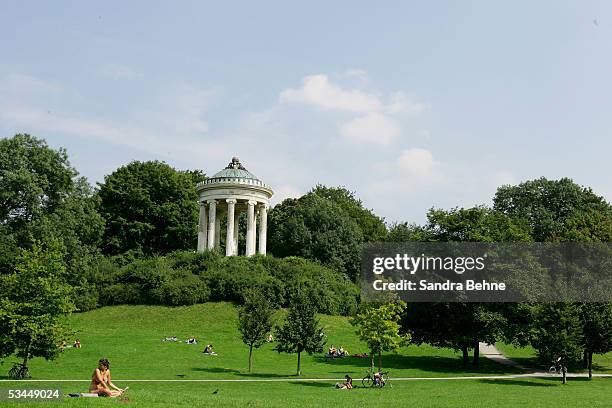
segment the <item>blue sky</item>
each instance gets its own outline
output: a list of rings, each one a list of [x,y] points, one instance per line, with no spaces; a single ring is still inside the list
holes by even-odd
[[[423,222],[427,208],[489,204],[497,186],[540,177],[557,178],[567,176],[611,200],[612,100],[612,3],[581,1],[477,1],[379,2],[294,2],[66,2],[6,1],[0,8],[0,137],[26,132],[44,138],[54,147],[66,147],[73,165],[93,183],[102,181],[105,174],[133,160],[163,160],[180,169],[201,169],[212,175],[237,154],[248,169],[275,188],[277,200],[304,193],[318,183],[344,186],[356,192],[366,205],[391,221]]]

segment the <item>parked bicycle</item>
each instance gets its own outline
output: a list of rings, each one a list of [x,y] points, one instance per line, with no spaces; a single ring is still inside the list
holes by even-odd
[[[373,373],[369,369],[366,373],[367,375],[362,379],[362,383],[363,387],[377,387],[381,388],[385,386],[389,381],[389,371],[383,372],[379,372]]]
[[[567,372],[567,367],[565,367],[562,363],[562,358],[560,357],[556,359],[558,360],[552,361],[553,365],[549,368],[548,372],[553,375],[558,374],[562,376],[563,372]]]
[[[13,363],[13,367],[10,369],[8,374],[10,379],[20,380],[30,378],[29,370],[27,366],[23,364],[19,363]]]

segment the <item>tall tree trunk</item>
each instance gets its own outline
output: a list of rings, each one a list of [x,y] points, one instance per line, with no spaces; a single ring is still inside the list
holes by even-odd
[[[251,372],[252,364],[252,355],[253,345],[250,345],[249,350],[248,368],[249,373]]]
[[[380,373],[382,370],[382,351],[383,350],[379,349],[378,354],[378,369]]]
[[[469,357],[468,348],[466,344],[463,344],[461,348],[463,357],[463,366],[466,367],[468,363],[469,359]]]
[[[583,366],[584,368],[588,368],[588,350],[585,349],[583,352]]]
[[[479,351],[479,344],[478,340],[475,340],[473,346],[474,347],[473,360],[472,365],[473,363],[473,367],[479,367],[479,356],[480,358]]]
[[[588,364],[589,380],[592,380],[592,360],[593,352],[591,351],[589,351],[588,356]]]
[[[301,376],[301,353],[302,352],[298,351],[298,357],[297,372],[297,376]]]

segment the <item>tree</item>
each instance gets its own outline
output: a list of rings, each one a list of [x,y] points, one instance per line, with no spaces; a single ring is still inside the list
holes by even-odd
[[[532,334],[532,344],[537,351],[541,360],[546,361],[553,361],[559,358],[563,367],[569,363],[576,362],[580,360],[582,349],[582,336],[583,334],[579,308],[573,303],[563,303],[542,304],[536,307],[534,318],[537,323],[534,326]],[[562,381],[564,385],[566,382],[566,370],[562,369],[563,374]]]
[[[278,257],[297,256],[318,261],[329,267],[346,274],[355,282],[360,269],[360,254],[363,237],[360,229],[355,221],[337,204],[314,193],[310,193],[298,199],[288,199],[277,205],[270,211],[268,226],[268,244],[270,252]]]
[[[266,342],[267,335],[271,332],[274,310],[269,301],[260,290],[250,290],[244,296],[245,304],[240,308],[239,315],[239,328],[243,342],[249,347],[248,370],[251,373],[252,363],[252,356],[253,348],[258,348]]]
[[[80,310],[85,310],[96,306],[97,295],[86,278],[86,272],[98,261],[99,253],[98,249],[103,233],[104,223],[97,211],[98,202],[93,190],[85,180],[70,165],[66,151],[62,149],[55,150],[50,148],[44,140],[28,135],[19,134],[14,137],[0,140],[0,273],[10,273],[15,267],[15,261],[21,249],[31,248],[34,241],[46,242],[60,241],[64,248],[64,260],[67,271],[67,279],[71,285],[80,287],[74,294]]]
[[[533,240],[537,242],[566,241],[570,238],[593,236],[595,231],[600,230],[597,240],[607,241],[612,237],[612,208],[602,197],[598,196],[589,188],[582,187],[574,183],[571,179],[549,180],[545,178],[534,179],[515,186],[503,186],[498,189],[493,200],[495,210],[512,217],[525,220],[530,226]],[[596,229],[588,227],[588,233],[584,228],[580,228],[581,233],[569,231],[575,226],[596,226]],[[593,222],[593,217],[597,217],[597,221]]]
[[[362,201],[356,197],[354,193],[342,187],[329,187],[319,184],[308,194],[314,194],[327,199],[340,206],[357,224],[360,229],[365,242],[373,242],[382,241],[386,238],[387,230],[384,219],[374,214],[372,210],[364,208]]]
[[[135,161],[118,169],[106,177],[104,183],[100,184],[100,212],[106,221],[103,250],[108,254],[120,254],[130,251],[143,255],[164,254],[175,250],[195,248],[196,234],[198,219],[198,199],[194,182],[203,179],[203,174],[196,172],[180,172],[162,162],[154,161],[141,162]]]
[[[410,340],[410,336],[406,334],[400,334],[401,327],[399,323],[400,317],[406,306],[405,302],[397,301],[398,302],[385,303],[377,307],[366,307],[351,320],[351,323],[358,328],[356,332],[360,339],[366,343],[370,350],[370,364],[373,369],[374,363],[373,358],[376,353],[378,356],[378,369],[382,372],[382,351],[395,351]]]
[[[515,306],[486,303],[457,303],[436,303],[432,304],[416,303],[409,305],[402,322],[412,334],[412,341],[416,344],[427,343],[439,347],[450,347],[462,352],[464,366],[468,364],[469,350],[474,350],[472,363],[476,368],[479,364],[479,342],[494,343],[502,337],[507,326],[506,310]],[[508,241],[513,242],[529,242],[531,238],[527,224],[519,219],[515,219],[499,212],[483,206],[469,208],[455,208],[450,210],[432,209],[427,213],[428,223],[421,228],[398,225],[392,229],[390,235],[405,239],[438,242],[484,242],[491,243]]]
[[[580,315],[581,319],[583,336],[582,343],[586,354],[589,379],[592,379],[592,360],[593,354],[603,354],[612,351],[612,303],[586,303],[581,306]]]
[[[64,149],[54,150],[48,147],[45,141],[26,134],[18,134],[13,137],[0,140],[0,223],[17,227],[36,219],[46,213],[50,213],[63,202],[65,195],[73,188],[73,179],[77,174],[68,161],[67,153]]]
[[[65,267],[62,260],[62,249],[60,243],[53,243],[44,249],[36,242],[30,250],[23,250],[12,273],[0,276],[0,357],[4,358],[13,354],[22,359],[24,367],[32,357],[43,357],[48,360],[56,358],[60,351],[60,344],[67,330],[63,323],[63,318],[75,309],[71,297],[71,287],[65,283]]]
[[[612,206],[602,197],[597,195],[589,188],[579,186],[570,179],[550,180],[542,178],[522,183],[516,186],[505,186],[498,189],[494,199],[494,208],[507,215],[521,218],[529,223],[534,241],[570,242],[599,242],[608,243],[612,241]],[[593,353],[604,353],[612,349],[610,339],[612,331],[612,322],[609,314],[612,309],[612,302],[605,304],[574,304],[573,308],[580,311],[579,316],[583,333],[582,341],[584,361],[591,375]],[[536,320],[532,323],[537,327],[541,323]]]
[[[322,352],[326,339],[323,330],[319,326],[319,322],[316,316],[316,308],[309,296],[304,291],[300,291],[295,294],[291,300],[287,316],[282,326],[277,326],[275,330],[277,342],[276,350],[279,352],[292,353],[297,353],[297,376],[301,376],[301,353],[306,352],[310,355],[314,353]]]

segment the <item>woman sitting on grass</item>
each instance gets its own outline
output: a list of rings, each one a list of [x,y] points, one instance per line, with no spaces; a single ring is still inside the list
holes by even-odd
[[[116,386],[112,382],[109,368],[110,364],[108,360],[104,358],[99,360],[99,366],[94,370],[91,383],[89,389],[91,393],[96,393],[100,396],[116,397],[122,395],[129,387],[122,389]]]

